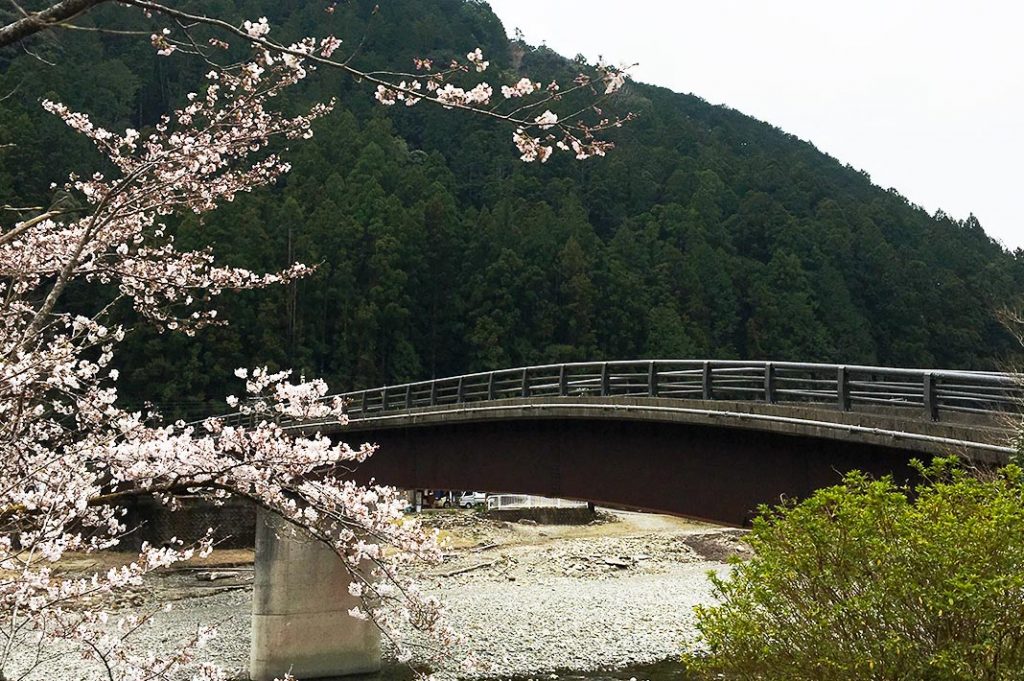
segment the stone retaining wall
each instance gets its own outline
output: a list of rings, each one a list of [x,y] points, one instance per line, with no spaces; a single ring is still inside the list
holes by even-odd
[[[587,524],[599,518],[599,516],[585,506],[568,508],[542,507],[534,507],[490,510],[482,513],[486,517],[496,520],[514,522],[525,519],[539,524],[552,525],[580,525]]]

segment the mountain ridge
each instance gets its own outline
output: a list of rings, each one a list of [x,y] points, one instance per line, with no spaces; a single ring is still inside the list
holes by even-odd
[[[728,107],[652,85],[631,82],[608,109],[637,112],[640,116],[613,136],[618,146],[606,158],[579,163],[560,156],[544,166],[520,163],[511,142],[512,129],[470,116],[422,108],[382,110],[366,88],[319,69],[285,106],[339,96],[340,106],[309,141],[290,150],[294,171],[276,187],[227,205],[202,226],[187,218],[175,226],[184,245],[212,244],[228,263],[271,270],[295,259],[321,264],[313,278],[286,289],[234,297],[223,307],[233,326],[208,330],[197,341],[138,331],[123,355],[122,389],[130,398],[147,396],[155,385],[164,401],[204,401],[229,391],[233,367],[266,364],[324,376],[338,389],[553,361],[699,356],[993,369],[1013,360],[1018,348],[995,316],[1024,292],[1023,259],[986,235],[977,220],[932,215],[797,136]],[[86,145],[35,109],[41,96],[63,96],[105,124],[145,127],[199,83],[203,64],[155,57],[147,42],[77,34],[39,41],[47,55],[84,65],[71,76],[43,68],[24,55],[0,54],[0,87],[27,81],[16,97],[0,104],[0,139],[42,140],[0,156],[0,195],[45,202],[59,171],[88,169],[96,160]],[[482,46],[493,66],[484,76],[504,81],[525,73],[542,80],[571,73],[572,60],[510,40],[486,3],[459,0],[393,1],[372,18],[373,2],[348,2],[326,19],[320,3],[244,0],[217,6],[239,18],[265,15],[282,35],[322,34],[339,25],[350,45],[365,31],[360,60],[368,69],[404,64],[412,55],[445,57]]]

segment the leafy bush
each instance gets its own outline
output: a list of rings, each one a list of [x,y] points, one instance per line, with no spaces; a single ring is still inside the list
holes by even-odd
[[[983,477],[964,470],[949,458],[918,468],[924,481],[912,487],[898,485],[888,478],[874,480],[861,473],[850,473],[841,485],[820,491],[801,503],[762,510],[749,538],[757,557],[736,566],[729,577],[712,577],[721,605],[697,608],[697,626],[703,640],[684,657],[694,671],[729,679],[1017,679],[1024,679],[1024,472],[1015,464]]]

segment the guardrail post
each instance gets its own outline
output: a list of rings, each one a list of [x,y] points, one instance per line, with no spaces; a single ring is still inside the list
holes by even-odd
[[[457,385],[457,403],[462,403],[464,400],[464,377],[459,377]]]
[[[608,366],[607,362],[601,364],[600,394],[602,396],[608,396],[610,392],[610,382]]]
[[[710,400],[714,399],[713,393],[712,372],[712,367],[710,361],[705,361],[703,364],[702,379],[702,398],[705,400]]]
[[[565,364],[561,364],[559,368],[559,396],[564,397],[568,397],[568,387],[566,367]]]
[[[925,412],[930,420],[935,421],[939,421],[939,407],[936,392],[936,383],[934,375],[929,372],[924,374],[923,383],[923,397]]]
[[[388,411],[388,388],[384,386],[381,390],[382,411]]]
[[[487,395],[487,400],[492,401],[496,399],[495,386],[494,376],[494,372],[490,372],[488,376]]]
[[[848,371],[846,367],[842,366],[837,369],[837,403],[840,410],[845,412],[851,410],[851,399],[848,382]]]
[[[362,393],[361,415],[364,417],[368,409],[368,393],[364,390]]]
[[[435,379],[431,381],[430,390],[430,406],[436,406],[437,402],[437,395],[438,391],[437,384],[437,380]]]
[[[522,373],[521,394],[522,397],[525,398],[529,397],[528,370],[527,368],[524,368]]]
[[[409,410],[412,406],[412,388],[411,384],[407,384],[405,392],[405,408]]]
[[[774,366],[771,362],[765,363],[764,374],[764,392],[765,402],[768,404],[774,404],[776,400],[775,397],[775,370]]]
[[[649,363],[648,372],[648,392],[650,397],[658,397],[658,375],[656,363],[652,361]]]

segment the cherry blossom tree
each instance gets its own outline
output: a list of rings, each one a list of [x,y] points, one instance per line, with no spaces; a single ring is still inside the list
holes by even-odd
[[[460,79],[484,73],[490,65],[478,48],[438,69],[429,58],[416,59],[408,73],[366,73],[333,56],[342,43],[332,35],[286,44],[273,41],[265,18],[236,25],[142,0],[117,1],[150,14],[158,26],[149,39],[162,56],[187,53],[211,63],[204,85],[149,132],[108,130],[56,101],[41,105],[95,145],[112,171],[68,179],[61,191],[79,197],[83,208],[40,210],[0,229],[0,611],[0,678],[17,678],[45,667],[70,646],[113,679],[171,678],[225,679],[224,672],[203,658],[202,649],[214,632],[207,628],[163,652],[134,649],[131,637],[154,613],[110,614],[110,598],[153,572],[211,550],[217,538],[211,534],[196,545],[146,546],[125,566],[97,574],[69,575],[58,569],[68,553],[114,549],[133,528],[125,524],[125,504],[138,495],[153,495],[173,509],[179,494],[197,495],[215,501],[239,496],[298,525],[332,548],[352,577],[352,591],[365,605],[353,615],[372,618],[387,636],[408,625],[443,645],[456,635],[442,622],[440,604],[405,575],[410,561],[440,559],[436,537],[403,515],[404,502],[395,489],[357,486],[343,475],[375,451],[372,445],[351,447],[316,432],[316,425],[345,423],[345,407],[320,380],[292,382],[291,373],[239,369],[246,396],[225,398],[247,416],[246,424],[214,416],[198,424],[163,423],[156,413],[127,411],[119,406],[112,357],[128,329],[113,322],[112,309],[129,305],[142,320],[164,331],[190,334],[219,320],[214,303],[223,291],[261,288],[291,281],[312,271],[300,263],[270,274],[219,265],[212,250],[180,249],[167,222],[171,216],[206,213],[244,193],[268,186],[289,170],[276,142],[310,138],[314,122],[330,113],[333,102],[320,103],[299,116],[285,116],[270,104],[318,67],[338,68],[370,84],[380,104],[410,106],[422,101],[511,123],[513,142],[524,161],[545,161],[558,149],[582,159],[602,155],[612,146],[596,134],[624,121],[604,119],[595,106],[556,114],[566,92],[584,91],[599,99],[623,87],[623,71],[602,65],[563,88],[522,78],[495,91],[486,81],[460,87]],[[0,29],[0,46],[59,25],[101,2],[66,0]],[[59,303],[70,286],[112,292],[86,313],[68,313]],[[243,41],[253,53],[242,63],[220,64],[211,56],[230,41]],[[223,34],[200,46],[187,27],[210,26]],[[173,21],[177,29],[159,28],[159,20]],[[401,657],[409,654],[395,637]]]

